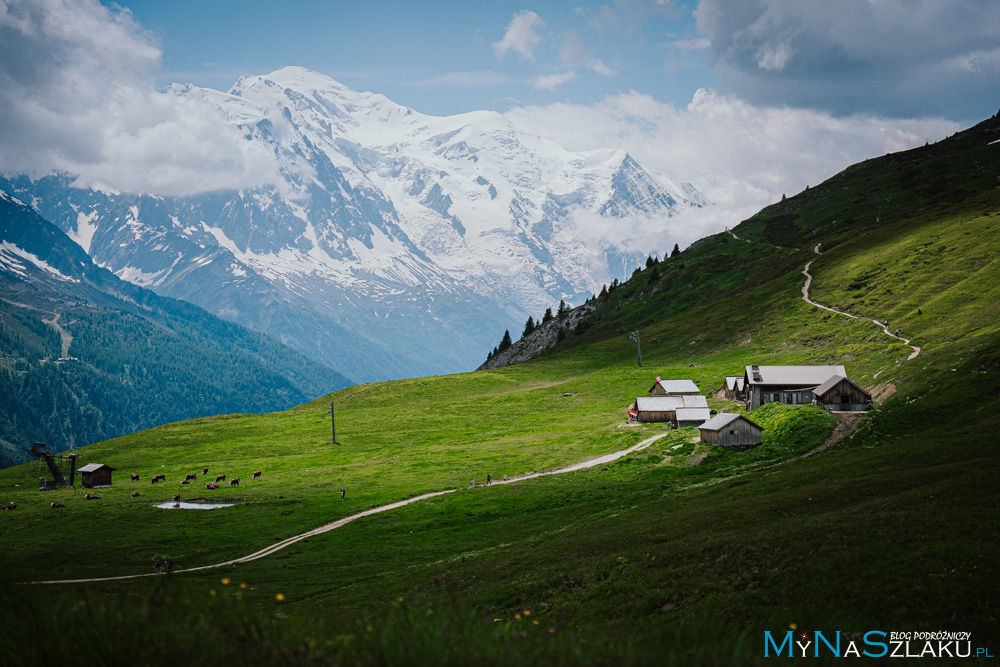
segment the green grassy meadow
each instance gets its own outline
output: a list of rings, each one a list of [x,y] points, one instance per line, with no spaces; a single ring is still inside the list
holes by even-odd
[[[0,641],[16,664],[37,664],[45,649],[14,639],[17,627],[73,627],[131,641],[121,626],[164,624],[149,661],[239,659],[249,664],[397,664],[622,663],[763,664],[762,630],[971,630],[974,644],[1000,649],[997,621],[1000,488],[996,484],[1000,356],[998,159],[981,147],[999,123],[996,119],[934,146],[863,163],[750,219],[734,230],[745,242],[722,233],[632,278],[601,300],[586,328],[531,362],[496,370],[356,386],[278,414],[218,416],[168,425],[81,448],[81,463],[102,462],[117,468],[114,486],[87,502],[80,488],[39,493],[31,466],[0,470],[1,500],[19,507],[0,516],[0,566],[6,603]],[[693,378],[717,410],[739,408],[716,394],[724,380],[750,364],[840,364],[878,399],[853,436],[812,457],[796,458],[823,443],[835,427],[832,415],[811,406],[765,406],[751,416],[765,427],[765,445],[740,455],[697,443],[697,429],[678,429],[628,457],[591,469],[485,488],[484,479],[546,471],[620,450],[665,431],[661,425],[625,426],[625,409],[660,377]],[[452,493],[361,519],[246,564],[159,577],[49,586],[22,582],[150,573],[154,555],[172,556],[178,569],[220,563],[372,507],[448,488]],[[210,512],[155,509],[179,490],[184,500],[202,498],[236,505]],[[813,300],[863,316],[854,320],[814,308],[801,300],[802,266],[812,259]],[[869,319],[886,319],[923,351],[909,362],[910,348],[884,335]],[[878,229],[861,220],[872,188],[887,200]],[[207,491],[203,483],[220,472],[243,479],[240,487]],[[643,368],[626,333],[642,328]],[[329,400],[336,402],[338,445],[330,443]],[[210,475],[189,487],[178,482],[206,465]],[[969,162],[988,166],[985,177],[968,173]],[[148,484],[157,472],[167,474],[166,484]]]

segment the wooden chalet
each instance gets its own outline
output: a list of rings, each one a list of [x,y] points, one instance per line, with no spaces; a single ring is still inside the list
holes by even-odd
[[[724,391],[725,397],[731,400],[741,401],[745,400],[746,394],[746,380],[744,376],[727,376],[725,379]]]
[[[811,404],[815,398],[814,390],[835,376],[846,378],[847,374],[843,365],[829,366],[768,366],[752,365],[746,367],[744,379],[746,389],[745,404],[750,411],[770,402],[779,402],[789,404]]]
[[[644,396],[636,397],[635,406],[637,415],[636,420],[642,423],[666,422],[677,423],[678,410],[691,409],[702,409],[707,413],[708,409],[706,396],[699,395],[659,396]],[[694,419],[698,418],[688,413],[684,413]]]
[[[832,411],[865,411],[869,409],[872,399],[871,395],[848,378],[838,375],[830,378],[825,382],[814,389],[815,400],[825,408]]]
[[[83,487],[92,488],[108,486],[112,486],[112,473],[115,469],[103,463],[91,463],[77,470],[81,475],[81,483]]]
[[[688,379],[669,379],[663,380],[657,376],[656,381],[649,391],[649,396],[664,396],[693,395],[700,394],[700,390],[692,380]]]
[[[699,429],[701,442],[707,443],[741,451],[758,446],[762,443],[762,428],[758,425],[743,415],[734,413],[724,413],[716,416],[700,425]]]

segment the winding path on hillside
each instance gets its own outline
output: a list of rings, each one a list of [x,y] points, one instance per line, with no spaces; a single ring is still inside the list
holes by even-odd
[[[805,264],[803,272],[806,278],[802,291],[802,299],[811,305],[828,311],[854,319],[860,319],[858,316],[823,305],[809,299],[809,289],[812,281],[812,277],[809,272],[809,268],[815,260],[811,260]],[[900,341],[911,348],[913,351],[907,358],[908,361],[917,357],[921,351],[921,347],[910,344],[910,339],[906,339],[890,332],[886,324],[873,318],[871,322],[883,330],[884,334]],[[821,254],[819,250],[821,243],[817,243],[814,249],[815,254]]]
[[[416,497],[369,509],[278,542],[248,555],[218,563],[190,568],[175,570],[173,574],[206,570],[244,563],[266,557],[302,540],[340,528],[356,519],[396,509],[437,496],[454,493],[456,488],[424,494]],[[549,471],[529,474],[504,480],[494,480],[491,485],[500,485],[529,480],[544,476],[568,473],[612,462],[627,455],[646,448],[657,440],[667,436],[666,432],[648,438],[629,448],[600,457]],[[106,577],[22,582],[26,584],[63,584],[135,579],[146,577],[164,576],[166,573],[147,573]],[[482,485],[476,488],[488,488]]]

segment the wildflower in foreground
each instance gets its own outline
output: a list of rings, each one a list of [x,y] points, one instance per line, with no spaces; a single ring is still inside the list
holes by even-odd
[[[285,596],[281,593],[279,593],[275,595],[276,601],[281,602],[285,600]]]
[[[247,588],[247,584],[242,582],[239,585],[240,589],[245,589]]]
[[[228,578],[222,578],[221,581],[222,585],[229,585],[230,581],[230,579]]]
[[[789,625],[790,629],[795,630],[796,630],[798,626],[797,625],[796,623],[790,623]]]
[[[216,594],[216,590],[214,589],[210,589],[210,594],[211,596],[215,596]]]

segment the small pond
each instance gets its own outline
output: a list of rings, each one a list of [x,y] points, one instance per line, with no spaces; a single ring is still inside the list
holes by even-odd
[[[212,509],[235,506],[233,503],[214,503],[180,502],[174,502],[170,501],[156,505],[156,507],[166,509]]]

